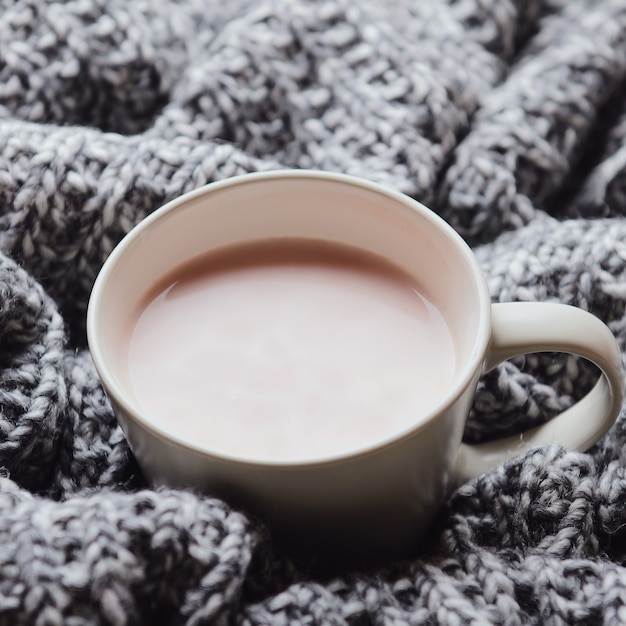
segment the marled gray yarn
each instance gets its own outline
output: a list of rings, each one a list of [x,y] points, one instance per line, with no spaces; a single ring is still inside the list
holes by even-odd
[[[262,1],[0,0],[0,468],[0,624],[73,625],[198,624],[473,624],[626,624],[626,422],[624,418],[587,454],[555,446],[538,449],[467,484],[451,495],[420,552],[380,570],[315,577],[275,550],[262,524],[228,503],[184,491],[150,489],[141,477],[97,378],[84,341],[84,316],[93,279],[112,248],[134,224],[165,201],[212,180],[261,169],[309,167],[355,174],[397,188],[431,205],[474,246],[495,301],[550,300],[576,304],[605,320],[626,352],[626,0],[448,0],[377,2],[288,0]],[[481,441],[547,420],[590,389],[596,370],[575,358],[533,355],[503,365],[482,379],[465,435],[468,441]]]

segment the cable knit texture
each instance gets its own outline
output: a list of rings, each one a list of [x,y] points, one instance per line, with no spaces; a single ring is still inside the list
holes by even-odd
[[[395,188],[430,205],[470,243],[484,269],[494,301],[557,301],[582,307],[606,322],[626,351],[626,0],[443,0],[413,1],[211,0],[5,0],[0,3],[0,625],[317,625],[501,624],[505,626],[626,623],[626,419],[622,418],[592,450],[581,454],[555,445],[537,449],[464,485],[451,494],[418,552],[374,570],[314,573],[275,548],[262,521],[224,501],[189,491],[151,488],[142,477],[101,386],[85,344],[85,313],[93,280],[114,246],[136,223],[165,202],[209,182],[247,172],[280,168],[310,168],[349,173]],[[510,360],[482,378],[464,435],[468,442],[487,441],[546,421],[584,395],[597,379],[597,369],[572,356],[545,354]]]

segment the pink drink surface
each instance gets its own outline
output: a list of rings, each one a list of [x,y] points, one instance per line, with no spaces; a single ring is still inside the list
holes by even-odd
[[[156,425],[188,441],[226,455],[279,462],[320,459],[354,451],[375,444],[419,423],[446,395],[454,375],[456,357],[451,333],[439,309],[421,293],[416,282],[408,275],[374,254],[334,244],[304,240],[278,240],[270,242],[239,245],[206,254],[173,272],[147,296],[134,324],[129,347],[129,372],[131,385],[140,410]]]

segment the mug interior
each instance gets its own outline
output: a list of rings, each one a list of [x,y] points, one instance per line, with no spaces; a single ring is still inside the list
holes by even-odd
[[[406,196],[348,176],[294,170],[248,175],[209,185],[171,202],[147,218],[124,239],[107,260],[94,286],[88,313],[88,338],[94,361],[105,386],[117,404],[150,429],[149,416],[142,415],[133,394],[128,373],[128,343],[137,314],[150,290],[176,267],[210,250],[238,243],[290,237],[316,239],[359,247],[384,257],[414,277],[427,297],[438,306],[448,324],[455,344],[457,365],[451,389],[430,416],[422,416],[416,426],[426,422],[455,400],[474,378],[482,363],[489,335],[490,303],[487,288],[475,257],[457,234],[432,212]],[[178,442],[202,450],[199,442]],[[176,439],[176,433],[164,433],[165,437]]]

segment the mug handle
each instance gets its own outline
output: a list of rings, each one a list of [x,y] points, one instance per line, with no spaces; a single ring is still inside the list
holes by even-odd
[[[554,351],[571,353],[589,360],[600,368],[601,376],[591,391],[579,401],[546,423],[529,429],[520,434],[481,444],[461,444],[454,471],[453,483],[458,485],[534,447],[555,443],[581,451],[588,449],[608,431],[619,415],[624,395],[624,388],[620,350],[612,333],[602,321],[584,310],[565,304],[537,302],[492,303],[492,332],[483,372],[489,371],[504,360],[526,353]]]

